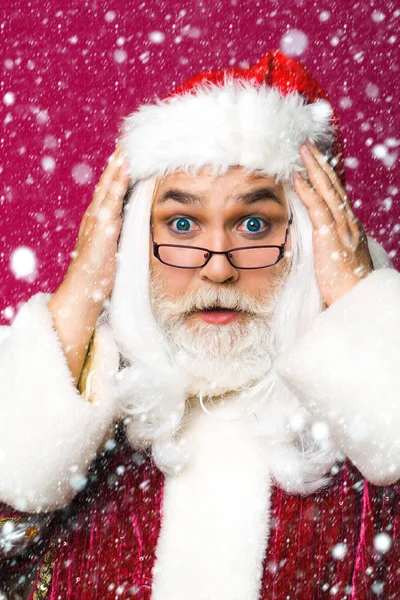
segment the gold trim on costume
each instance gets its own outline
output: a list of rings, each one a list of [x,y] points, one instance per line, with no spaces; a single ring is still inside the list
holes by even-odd
[[[40,567],[35,589],[31,600],[44,600],[47,598],[50,591],[54,567],[57,542],[55,536],[51,541],[42,563]]]
[[[6,517],[0,519],[0,527],[4,525],[6,522],[10,521],[15,522],[19,522],[24,520],[24,518],[20,517]]]

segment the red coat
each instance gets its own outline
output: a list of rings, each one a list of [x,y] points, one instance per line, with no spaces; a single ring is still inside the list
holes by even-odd
[[[368,484],[347,460],[332,478],[329,488],[306,497],[290,495],[275,487],[273,491],[271,512],[272,526],[264,563],[260,600],[347,598],[354,600],[398,600],[400,590],[400,487],[379,487]],[[134,452],[120,435],[116,449],[99,456],[91,469],[87,488],[81,492],[70,506],[56,514],[53,533],[47,544],[47,551],[36,557],[42,564],[30,599],[69,600],[104,600],[125,599],[150,600],[155,551],[161,523],[164,476],[147,457]],[[393,541],[387,553],[374,549],[374,535],[386,531]],[[334,558],[331,549],[344,542],[348,551],[343,558]],[[22,572],[28,561],[20,561],[13,568]]]
[[[236,438],[234,424],[228,428],[210,418],[201,432],[195,426],[187,437],[200,453],[207,450],[205,468],[197,469],[197,482],[187,477],[184,495],[173,477],[166,479],[151,461],[131,448],[120,431],[116,447],[94,458],[115,420],[110,368],[119,358],[107,328],[97,330],[99,345],[94,359],[91,403],[76,391],[46,307],[47,297],[35,297],[22,308],[10,331],[5,331],[0,350],[0,399],[6,400],[0,426],[0,496],[4,502],[31,512],[56,511],[46,535],[17,560],[7,560],[0,531],[0,589],[6,575],[24,573],[31,565],[41,566],[30,600],[105,600],[131,598],[150,600],[152,593],[156,600],[178,600],[193,600],[188,590],[203,600],[270,600],[336,598],[395,600],[400,596],[399,566],[400,486],[382,487],[398,480],[400,469],[398,444],[400,427],[398,337],[400,326],[400,274],[383,268],[360,282],[349,294],[322,313],[292,349],[274,363],[280,375],[315,420],[327,421],[343,455],[350,458],[333,474],[328,488],[306,497],[290,495],[274,487],[266,504],[259,505],[259,487],[265,492],[267,480],[260,475],[268,460],[245,427]],[[91,463],[87,486],[77,496],[74,475],[83,476]],[[28,516],[3,506],[1,517],[23,519]],[[160,563],[160,542],[167,528],[169,544],[163,544]],[[31,351],[35,340],[40,340],[40,353]],[[268,520],[268,536],[258,524]],[[204,472],[212,477],[200,488]],[[365,482],[360,472],[381,487]],[[247,493],[251,481],[255,502]],[[179,490],[170,503],[173,486]],[[245,589],[248,581],[251,595],[238,590]],[[222,501],[213,512],[215,498]],[[189,512],[192,527],[187,528]]]

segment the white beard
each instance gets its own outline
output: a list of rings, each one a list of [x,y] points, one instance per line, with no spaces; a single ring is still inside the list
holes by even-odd
[[[277,299],[276,286],[282,282],[282,278],[276,278],[273,282],[269,281],[263,303],[258,302],[248,293],[227,286],[219,289],[214,286],[202,287],[194,293],[172,300],[166,294],[163,282],[159,276],[152,274],[151,287],[151,297],[154,316],[168,344],[170,350],[177,364],[187,373],[189,383],[187,389],[188,396],[197,395],[201,392],[211,398],[230,391],[238,391],[247,387],[269,372],[273,355],[273,337],[271,331],[271,323]],[[245,319],[241,319],[229,324],[219,325],[210,324],[189,313],[197,308],[218,304],[232,308],[236,307],[250,313]]]
[[[203,322],[196,324],[196,334],[190,326],[183,325],[173,333],[174,343],[172,350],[176,361],[189,375],[188,395],[195,395],[201,392],[208,395],[213,396],[245,387],[267,373],[271,365],[271,354],[269,344],[269,327],[265,321],[260,323],[252,319],[246,324],[231,323],[221,326],[217,326]]]

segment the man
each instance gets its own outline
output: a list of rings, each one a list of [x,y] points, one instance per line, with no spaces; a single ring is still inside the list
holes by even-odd
[[[395,598],[398,594],[398,479],[400,475],[397,334],[400,323],[400,278],[377,243],[367,240],[344,191],[340,135],[326,96],[306,69],[278,52],[269,52],[254,68],[202,74],[175,91],[167,101],[141,108],[126,120],[122,144],[134,185],[125,210],[112,295],[98,321],[84,368],[80,365],[84,352],[71,342],[69,280],[54,296],[39,294],[23,306],[1,345],[2,456],[0,484],[10,552],[19,555],[5,566],[18,572],[35,563],[37,575],[30,598],[94,599],[135,598],[158,600],[252,600],[276,598]],[[118,202],[108,188],[126,179],[117,154],[95,193],[93,205],[80,229],[84,231],[93,211],[104,228],[104,245],[118,233]],[[92,261],[100,266],[92,297],[101,298],[109,282],[101,249]],[[17,553],[11,537],[16,532],[34,541]],[[325,158],[325,152],[336,158],[336,173]],[[37,354],[29,346],[40,338]],[[78,255],[85,252],[78,241]]]

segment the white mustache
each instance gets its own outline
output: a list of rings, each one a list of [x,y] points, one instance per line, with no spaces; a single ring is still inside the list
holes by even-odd
[[[175,297],[168,296],[165,284],[162,279],[153,274],[151,275],[152,301],[163,314],[173,318],[187,316],[196,311],[209,309],[215,307],[238,311],[254,316],[270,316],[273,311],[276,297],[276,286],[283,281],[282,277],[271,278],[269,285],[265,287],[263,297],[258,301],[249,291],[233,287],[226,284],[220,287],[204,284],[198,289],[179,294]]]
[[[174,298],[168,297],[163,284],[156,277],[153,281],[153,301],[155,300],[159,310],[170,318],[178,317],[182,318],[200,310],[206,310],[215,307],[224,308],[231,310],[239,311],[252,316],[270,316],[273,311],[275,295],[271,289],[271,294],[266,294],[260,302],[251,293],[244,290],[236,290],[235,288],[226,286],[219,288],[212,286],[203,286],[197,290],[180,294]]]
[[[168,308],[177,315],[188,315],[196,311],[210,309],[215,307],[238,311],[252,315],[269,314],[270,310],[270,303],[261,303],[248,293],[244,292],[239,293],[235,290],[231,288],[223,288],[219,289],[203,287],[195,292],[187,294],[183,297],[180,297],[178,301],[174,301]]]

